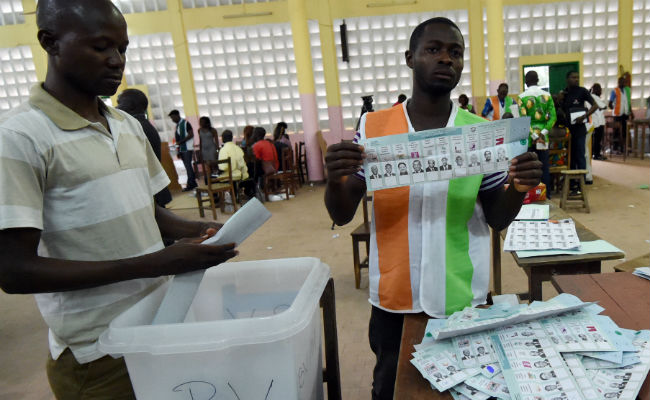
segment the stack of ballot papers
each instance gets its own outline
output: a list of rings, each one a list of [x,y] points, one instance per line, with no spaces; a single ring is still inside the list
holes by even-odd
[[[504,251],[542,250],[559,249],[578,249],[580,246],[580,241],[577,234],[573,219],[564,219],[559,221],[549,220],[516,220],[512,222],[508,228],[504,244]]]
[[[636,268],[634,272],[633,273],[634,275],[650,280],[650,267],[639,267],[641,268]]]
[[[441,392],[449,391],[456,400],[486,400],[491,397],[506,400],[589,400],[611,399],[635,400],[650,369],[650,330],[634,331],[620,328],[609,317],[598,314],[605,309],[593,303],[584,303],[574,295],[562,294],[547,302],[534,302],[530,305],[497,304],[487,309],[466,308],[445,319],[432,319],[428,323],[422,343],[416,346],[411,362],[434,389]]]

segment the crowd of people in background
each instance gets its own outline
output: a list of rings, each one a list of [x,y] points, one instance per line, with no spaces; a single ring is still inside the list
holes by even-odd
[[[549,134],[553,129],[566,132],[570,137],[571,144],[570,169],[585,169],[590,172],[586,175],[586,184],[592,184],[591,165],[590,159],[606,160],[603,150],[606,123],[605,111],[610,108],[614,123],[611,151],[622,152],[627,122],[634,118],[631,108],[630,87],[624,75],[619,78],[617,87],[612,89],[607,100],[602,98],[603,90],[599,83],[594,83],[589,90],[579,85],[579,75],[577,71],[570,71],[566,76],[566,88],[553,95],[538,86],[539,80],[537,71],[528,71],[525,77],[526,90],[517,96],[509,95],[508,83],[502,83],[498,86],[496,95],[487,97],[481,113],[482,117],[491,121],[528,115],[531,119],[531,127],[529,141],[529,151],[535,152],[543,165],[543,174],[542,181],[547,187],[551,187],[551,179],[548,168],[556,162],[567,162],[549,157]],[[472,113],[476,113],[467,94],[461,94],[458,98],[459,107]],[[572,193],[577,194],[580,188],[573,186]],[[650,109],[650,97],[647,103]],[[550,199],[550,190],[546,194]]]

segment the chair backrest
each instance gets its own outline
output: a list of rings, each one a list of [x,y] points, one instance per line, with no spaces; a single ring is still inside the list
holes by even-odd
[[[209,187],[212,187],[213,184],[219,184],[228,183],[232,185],[232,167],[230,158],[227,158],[223,160],[213,161],[209,161],[202,163],[207,177]],[[226,165],[227,167],[227,174],[223,176],[219,176],[221,172],[226,171]],[[223,165],[224,169],[219,167]]]
[[[282,153],[280,161],[280,166],[281,171],[286,172],[292,172],[294,168],[293,157],[290,147],[285,147],[282,149]]]

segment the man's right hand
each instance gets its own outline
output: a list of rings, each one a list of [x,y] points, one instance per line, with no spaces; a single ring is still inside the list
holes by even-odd
[[[340,183],[342,178],[353,174],[359,171],[363,164],[363,159],[365,158],[364,149],[362,146],[352,143],[338,143],[328,147],[326,156],[325,158],[328,175],[328,181],[334,183]]]
[[[207,237],[200,237],[196,238],[185,238],[177,241],[172,245],[161,251],[163,258],[164,272],[156,269],[153,272],[155,276],[166,275],[172,275],[196,270],[205,269],[222,263],[236,256],[238,253],[235,249],[235,244],[231,243],[223,245],[206,245],[201,243]]]

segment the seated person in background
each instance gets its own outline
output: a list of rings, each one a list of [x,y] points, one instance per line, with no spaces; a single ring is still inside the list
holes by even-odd
[[[262,127],[255,127],[253,133],[253,144],[252,149],[258,165],[256,165],[254,178],[258,178],[264,175],[273,173],[278,171],[279,167],[279,160],[277,152],[273,142],[265,139],[266,133],[265,129]]]
[[[470,104],[469,103],[469,99],[467,95],[463,94],[461,94],[458,99],[459,105],[461,109],[465,109],[471,113],[475,114],[475,112],[472,105]]]
[[[273,137],[273,141],[282,143],[290,147],[291,149],[291,142],[287,133],[286,132],[288,125],[284,122],[279,122],[276,126],[274,130]]]
[[[248,168],[244,159],[244,153],[242,149],[233,142],[233,134],[231,130],[225,130],[222,134],[222,138],[223,146],[219,152],[219,160],[225,160],[230,158],[230,165],[232,169],[232,179],[235,186],[235,192],[238,193],[237,188],[241,182],[249,178]],[[222,171],[219,177],[223,178],[228,176],[228,165],[221,164],[220,167]],[[249,187],[245,186],[246,195],[251,198],[254,194],[253,187]]]
[[[161,161],[161,141],[159,133],[147,118],[146,113],[148,105],[148,100],[145,94],[141,91],[137,89],[125,89],[118,97],[118,104],[117,108],[126,112],[135,118],[140,123],[157,159]],[[154,195],[154,200],[158,206],[163,207],[171,201],[172,197],[171,193],[167,187]]]

